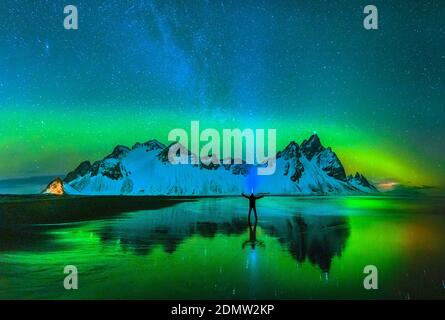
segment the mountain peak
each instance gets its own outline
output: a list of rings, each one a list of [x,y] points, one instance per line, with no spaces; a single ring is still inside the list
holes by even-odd
[[[377,191],[377,190],[363,175],[358,172],[355,172],[357,173],[353,176],[349,176],[348,180],[354,185],[357,187],[364,187],[372,190],[373,191]]]
[[[145,146],[150,150],[160,149],[164,149],[166,146],[162,143],[155,139],[152,139],[142,144]]]
[[[291,141],[281,153],[280,151],[277,155],[277,158],[282,157],[287,160],[291,158],[294,158],[299,157],[299,146],[295,141]]]
[[[106,157],[106,159],[113,158],[119,159],[123,157],[122,156],[126,155],[130,150],[128,147],[121,145],[117,145],[113,150],[113,152]]]
[[[322,146],[320,139],[318,135],[319,134],[313,133],[307,141],[308,144]]]
[[[320,140],[317,134],[315,133],[311,135],[311,136],[308,140],[304,140],[301,145],[301,149],[309,161],[310,160],[312,159],[314,155],[324,150],[325,149],[322,145]]]
[[[319,140],[318,134],[315,132],[310,136],[309,140],[314,139],[318,139]]]
[[[146,147],[147,149],[147,151],[149,151],[157,149],[163,149],[167,146],[155,139],[151,139],[147,141],[141,144],[142,143],[137,142],[137,143],[133,145],[132,150],[142,147]]]
[[[285,150],[291,148],[297,148],[299,147],[297,143],[295,141],[291,141],[285,149]]]

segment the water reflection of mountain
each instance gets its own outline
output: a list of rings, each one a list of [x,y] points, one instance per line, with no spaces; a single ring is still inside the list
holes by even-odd
[[[115,241],[117,238],[124,249],[129,250],[133,250],[139,254],[147,254],[154,246],[161,245],[166,252],[173,253],[176,249],[178,245],[188,238],[194,235],[198,235],[207,238],[212,238],[218,233],[227,235],[238,234],[245,232],[247,224],[245,219],[232,217],[232,219],[225,221],[221,218],[213,217],[203,217],[190,212],[186,213],[173,207],[163,210],[162,216],[151,212],[139,212],[129,219],[108,227],[100,231],[100,236],[103,241]]]
[[[186,204],[163,209],[155,213],[150,211],[133,213],[123,219],[119,220],[100,231],[100,235],[103,241],[115,241],[119,239],[120,243],[125,250],[132,250],[138,254],[147,254],[155,246],[162,246],[166,252],[173,253],[179,244],[192,236],[197,235],[208,238],[213,238],[216,234],[237,235],[250,231],[245,216],[231,213],[233,208],[228,207],[226,212],[218,211],[211,211],[212,207],[202,206],[197,211],[195,206],[190,210]],[[269,216],[258,223],[258,228],[262,229],[267,235],[275,237],[298,262],[303,262],[307,260],[316,265],[324,272],[328,272],[333,258],[341,255],[350,232],[347,218],[342,216],[299,215]]]
[[[303,262],[307,259],[313,264],[319,266],[323,272],[328,272],[330,268],[333,257],[338,256],[340,257],[345,247],[347,239],[350,233],[348,221],[346,217],[334,216],[308,216],[298,215],[283,221],[275,221],[272,224],[263,226],[267,233],[277,237],[280,242],[286,247],[291,255],[299,262]]]

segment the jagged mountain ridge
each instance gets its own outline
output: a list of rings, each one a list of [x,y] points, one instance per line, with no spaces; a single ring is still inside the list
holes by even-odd
[[[367,181],[365,177],[359,173],[347,177],[343,166],[338,158],[331,148],[326,148],[322,145],[318,136],[314,134],[299,145],[293,141],[282,151],[278,152],[276,156],[276,170],[274,174],[269,176],[256,176],[256,166],[247,164],[214,164],[206,165],[201,162],[199,164],[175,165],[168,162],[167,156],[169,147],[156,140],[150,140],[144,143],[137,143],[131,148],[119,145],[114,148],[113,152],[101,160],[93,162],[84,161],[74,170],[68,173],[64,179],[61,186],[65,193],[72,194],[89,194],[118,195],[123,194],[146,195],[236,195],[242,192],[254,191],[275,194],[320,194],[365,192],[369,193],[377,191],[375,187]],[[45,193],[53,193],[48,188]],[[189,158],[194,157],[189,151]]]

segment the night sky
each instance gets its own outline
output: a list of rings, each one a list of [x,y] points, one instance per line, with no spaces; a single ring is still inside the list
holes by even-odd
[[[1,0],[0,9],[0,179],[67,173],[82,161],[102,159],[118,144],[129,145],[155,138],[167,144],[167,133],[174,128],[188,128],[191,120],[200,120],[201,127],[226,128],[277,128],[278,150],[292,140],[300,142],[316,131],[325,146],[331,146],[342,161],[349,174],[358,170],[372,181],[383,186],[392,182],[407,186],[445,186],[445,84],[445,6],[443,1],[308,1],[261,0],[207,1],[197,0],[123,1],[19,1]],[[379,8],[379,30],[368,31],[363,28],[363,7],[372,3]],[[63,9],[66,4],[76,5],[79,11],[79,30],[63,29]]]

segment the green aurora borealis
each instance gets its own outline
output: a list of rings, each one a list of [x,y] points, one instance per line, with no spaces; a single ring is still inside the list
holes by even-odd
[[[445,30],[445,6],[439,1],[372,1],[379,9],[379,30],[367,31],[362,27],[364,2],[356,1],[72,1],[79,8],[79,30],[63,30],[63,1],[15,2],[6,0],[0,6],[0,178],[22,177],[66,173],[82,161],[101,159],[118,144],[129,145],[155,138],[166,143],[169,130],[179,127],[187,128],[192,120],[199,120],[202,127],[225,128],[277,128],[278,151],[294,140],[299,143],[316,131],[325,146],[331,146],[342,161],[348,173],[359,171],[375,183],[393,181],[408,186],[445,186],[444,118]]]

